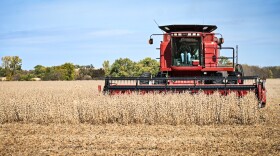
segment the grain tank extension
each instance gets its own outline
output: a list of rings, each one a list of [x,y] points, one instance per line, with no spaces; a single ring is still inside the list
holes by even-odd
[[[238,47],[223,47],[224,40],[221,34],[212,32],[218,28],[214,25],[167,25],[158,27],[165,32],[162,34],[152,34],[149,40],[149,44],[153,44],[153,36],[162,36],[163,40],[161,41],[159,49],[160,71],[156,76],[152,77],[150,73],[145,73],[140,77],[106,77],[105,81],[104,92],[112,94],[136,92],[144,93],[149,92],[177,92],[175,93],[186,92],[195,93],[201,90],[207,94],[211,94],[217,91],[224,95],[234,92],[236,95],[241,97],[245,95],[250,91],[255,92],[257,98],[258,98],[260,107],[264,107],[266,103],[266,97],[265,80],[260,79],[258,76],[245,76],[242,67],[238,62]]]

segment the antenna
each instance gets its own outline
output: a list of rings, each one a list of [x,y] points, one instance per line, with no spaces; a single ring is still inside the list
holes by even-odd
[[[159,27],[159,25],[156,21],[155,19],[153,20],[158,27]],[[161,31],[164,33],[164,31],[162,29]]]
[[[155,19],[153,20],[158,27],[159,25],[156,21]]]

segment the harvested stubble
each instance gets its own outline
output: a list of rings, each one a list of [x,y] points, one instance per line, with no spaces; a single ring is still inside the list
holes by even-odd
[[[99,94],[96,91],[96,85],[91,85],[84,82],[75,82],[18,82],[2,83],[0,95],[0,123],[9,123],[14,122],[47,124],[52,123],[80,123],[101,124],[108,123],[131,124],[169,124],[173,125],[188,124],[197,124],[201,125],[210,124],[248,124],[257,123],[261,121],[263,115],[259,111],[257,107],[257,102],[254,93],[250,93],[246,96],[242,98],[237,98],[234,93],[227,96],[222,96],[217,93],[209,96],[202,93],[191,95],[187,93],[179,94],[151,94],[139,95],[135,94],[123,95],[116,95],[112,96]]]

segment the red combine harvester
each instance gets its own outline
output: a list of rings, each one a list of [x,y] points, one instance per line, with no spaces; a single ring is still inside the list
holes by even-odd
[[[128,93],[136,91],[141,93],[152,92],[174,92],[178,93],[183,92],[197,93],[200,90],[207,94],[211,94],[217,91],[224,95],[234,92],[241,97],[245,95],[250,91],[255,92],[256,95],[259,101],[259,106],[264,107],[266,103],[266,97],[265,80],[261,80],[258,76],[244,76],[242,66],[238,62],[238,47],[236,47],[236,51],[233,47],[222,47],[224,40],[221,34],[212,32],[218,28],[214,25],[167,25],[158,27],[166,33],[160,34],[152,34],[149,40],[149,44],[153,44],[152,36],[159,35],[163,36],[163,40],[160,44],[160,71],[157,76],[152,77],[150,73],[144,73],[139,77],[106,77],[105,81],[104,92],[111,94]]]

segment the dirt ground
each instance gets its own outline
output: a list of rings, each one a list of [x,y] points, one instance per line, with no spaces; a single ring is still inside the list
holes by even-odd
[[[17,123],[12,123],[0,124],[0,155],[280,155],[280,84],[280,80],[267,80],[268,107],[261,110],[265,112],[266,116],[266,121],[260,124],[246,125],[206,125],[202,126],[196,125],[181,125],[177,126],[167,125],[155,125],[137,124],[131,125],[109,124],[94,125],[86,124],[37,124],[31,123],[27,124]]]
[[[1,126],[1,142],[0,147],[1,155],[66,155],[70,154],[93,155],[113,155],[117,154],[122,155],[173,155],[177,154],[186,155],[275,155],[280,154],[280,131],[279,126],[268,126],[264,125],[242,126],[225,125],[219,126],[178,126],[162,125],[158,126],[140,125],[131,125],[127,126],[119,125],[102,125],[98,126],[81,124],[82,125],[56,125],[14,124],[5,124]]]

